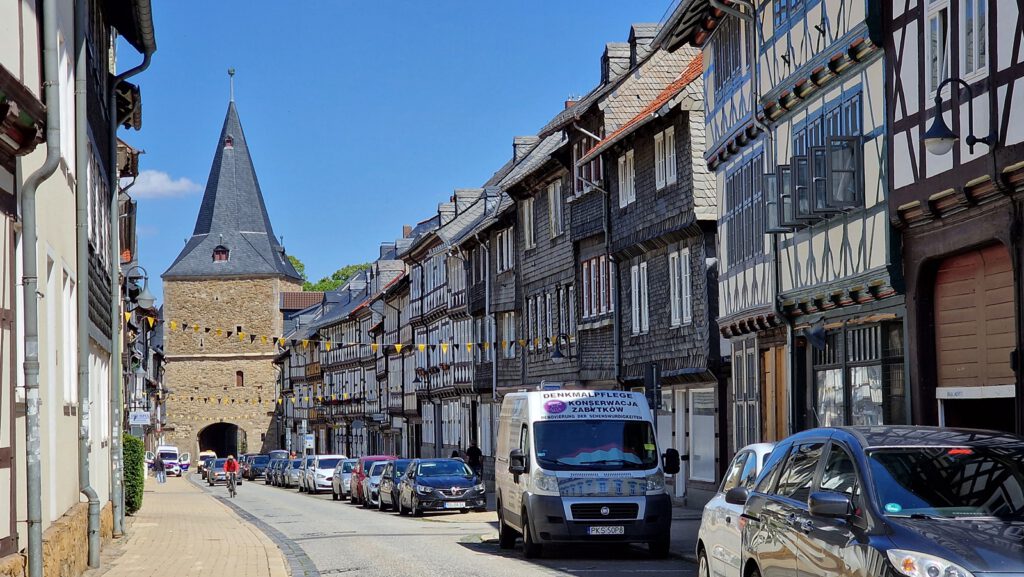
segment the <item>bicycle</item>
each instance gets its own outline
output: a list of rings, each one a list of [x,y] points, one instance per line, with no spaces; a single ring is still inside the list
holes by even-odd
[[[232,472],[227,475],[227,484],[229,495],[229,497],[234,498],[236,495],[236,477],[237,473]]]

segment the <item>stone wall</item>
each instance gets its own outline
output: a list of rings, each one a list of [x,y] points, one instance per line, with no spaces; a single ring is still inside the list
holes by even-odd
[[[43,532],[43,572],[46,577],[77,577],[87,568],[88,560],[88,503],[79,503],[67,511],[65,515],[55,521]]]
[[[164,283],[164,319],[178,322],[177,330],[169,331],[166,337],[167,364],[165,375],[166,386],[174,392],[167,402],[167,441],[195,455],[199,452],[198,435],[208,425],[221,422],[234,424],[244,431],[249,451],[268,449],[276,441],[268,436],[264,446],[263,437],[272,423],[275,398],[277,372],[271,361],[278,349],[270,337],[265,343],[261,337],[281,336],[282,318],[279,309],[280,292],[301,289],[297,283],[275,278],[217,279],[169,280]],[[201,327],[197,333],[191,326],[196,324]],[[221,329],[222,335],[216,336],[216,329]],[[241,339],[237,336],[240,329],[244,335]],[[253,343],[249,335],[258,337]]]
[[[26,573],[26,558],[20,553],[16,553],[0,558],[0,577],[25,577]]]

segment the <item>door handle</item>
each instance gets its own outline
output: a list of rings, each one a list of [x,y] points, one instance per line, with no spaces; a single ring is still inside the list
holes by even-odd
[[[731,522],[731,516],[726,516],[725,519],[726,524],[730,524]]]

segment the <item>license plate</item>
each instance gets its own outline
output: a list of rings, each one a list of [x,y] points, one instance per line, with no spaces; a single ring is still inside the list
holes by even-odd
[[[588,529],[588,535],[624,535],[624,526],[590,526]]]
[[[450,502],[446,502],[443,506],[447,509],[461,509],[466,508],[466,503],[463,501],[454,501]]]

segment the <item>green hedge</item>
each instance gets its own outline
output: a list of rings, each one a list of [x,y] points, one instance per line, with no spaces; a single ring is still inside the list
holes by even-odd
[[[141,509],[142,503],[146,473],[145,462],[145,450],[143,441],[126,433],[123,438],[124,474],[124,493],[126,514],[130,515]]]

